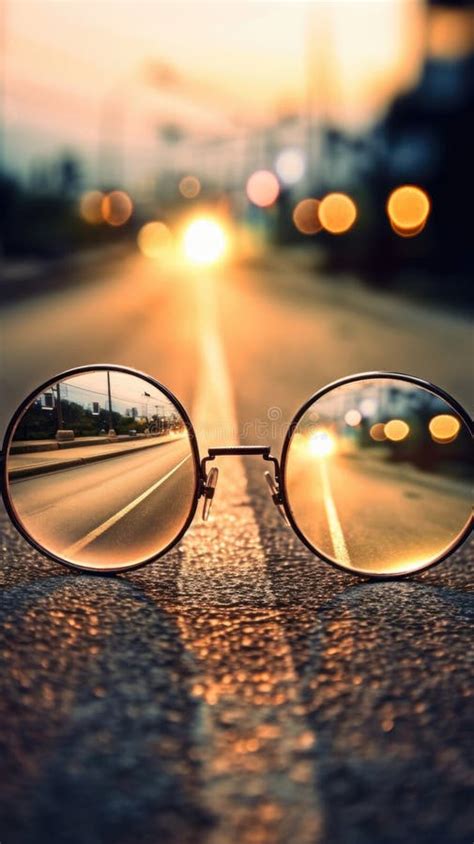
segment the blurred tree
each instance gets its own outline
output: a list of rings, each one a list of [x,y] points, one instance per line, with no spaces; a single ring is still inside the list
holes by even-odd
[[[60,192],[64,195],[70,197],[76,196],[81,186],[82,180],[82,166],[78,159],[69,153],[65,153],[61,158],[57,165],[58,183]]]

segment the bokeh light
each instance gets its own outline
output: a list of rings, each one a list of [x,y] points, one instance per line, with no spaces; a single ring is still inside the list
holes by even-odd
[[[453,442],[457,437],[461,427],[461,423],[455,416],[448,414],[441,414],[431,418],[429,425],[429,430],[433,440],[437,443],[442,444],[447,444]]]
[[[318,213],[320,204],[319,200],[312,198],[305,198],[299,202],[294,209],[293,214],[293,221],[295,226],[302,234],[311,235],[318,233],[322,228]]]
[[[95,190],[84,192],[79,201],[79,212],[81,217],[87,222],[91,224],[98,224],[103,222],[102,203],[104,195],[101,191]]]
[[[311,454],[312,455],[319,458],[327,457],[334,453],[336,445],[334,437],[327,431],[322,428],[311,435],[308,446]]]
[[[431,207],[429,198],[425,191],[415,185],[404,185],[394,190],[389,197],[387,204],[387,213],[393,230],[402,237],[414,237],[424,229]]]
[[[359,411],[355,409],[350,409],[345,415],[344,419],[346,424],[351,427],[357,427],[360,423],[362,419],[362,415]]]
[[[408,435],[410,430],[409,426],[405,421],[398,419],[392,419],[384,425],[384,433],[387,439],[396,442],[404,440]]]
[[[147,257],[155,259],[163,256],[172,245],[172,236],[170,230],[163,222],[157,221],[153,221],[144,225],[140,230],[138,234],[137,240],[140,251]]]
[[[198,196],[201,190],[201,184],[199,180],[196,176],[191,175],[187,175],[182,178],[179,183],[179,190],[183,197],[188,199],[192,199]]]
[[[369,433],[372,439],[376,442],[382,442],[386,440],[385,427],[383,423],[379,422],[371,426]]]
[[[296,147],[289,147],[280,152],[276,159],[275,166],[276,172],[281,181],[286,185],[290,186],[297,183],[302,177],[305,171],[305,157],[303,151]]]
[[[355,221],[357,216],[357,209],[353,200],[345,194],[341,193],[330,193],[324,197],[319,206],[319,218],[324,229],[332,234],[341,234],[346,232],[351,228]]]
[[[260,170],[253,173],[247,181],[246,190],[248,198],[252,203],[260,207],[268,207],[272,205],[278,197],[280,188],[278,180],[272,172],[267,170]]]
[[[190,223],[185,231],[183,245],[185,255],[190,262],[199,265],[210,265],[217,262],[225,253],[227,246],[227,238],[223,227],[216,221],[210,218],[199,218]]]
[[[103,197],[101,205],[102,214],[104,219],[109,225],[118,227],[124,225],[129,219],[133,210],[133,204],[131,199],[128,194],[122,191],[117,190],[109,193]]]

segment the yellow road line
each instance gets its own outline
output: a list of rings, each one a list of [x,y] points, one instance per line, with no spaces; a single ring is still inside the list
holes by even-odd
[[[123,508],[101,524],[89,532],[82,538],[66,548],[61,553],[64,557],[72,558],[101,535],[102,535],[147,498],[172,476],[192,455],[189,454],[154,484]]]

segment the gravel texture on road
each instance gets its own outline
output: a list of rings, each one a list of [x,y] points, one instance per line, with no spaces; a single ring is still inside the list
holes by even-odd
[[[29,548],[8,524],[4,524],[2,575],[2,782],[0,822],[4,840],[17,844],[48,841],[97,844],[142,842],[271,842],[304,841],[364,844],[409,842],[467,844],[472,838],[472,771],[469,747],[472,734],[472,667],[468,646],[473,604],[468,585],[473,569],[473,545],[429,572],[402,582],[363,582],[319,562],[286,530],[262,493],[260,466],[249,468],[272,590],[272,601],[242,602],[235,578],[222,578],[219,602],[209,603],[205,585],[220,562],[218,547],[195,559],[200,588],[178,592],[180,551],[134,573],[113,577],[86,576],[61,569]],[[228,687],[219,712],[219,732],[225,732],[235,767],[223,775],[209,746],[205,719],[223,685]],[[225,813],[235,800],[226,793],[234,775],[248,784],[240,796],[241,822]],[[288,732],[278,710],[291,704],[300,722],[297,735]],[[288,649],[294,671],[289,683],[281,669]],[[199,638],[190,648],[182,626]],[[211,684],[208,661],[213,660]]]

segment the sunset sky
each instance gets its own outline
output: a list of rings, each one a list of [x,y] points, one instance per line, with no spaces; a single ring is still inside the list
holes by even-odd
[[[127,125],[127,144],[138,160],[141,151],[156,146],[159,126],[176,123],[194,138],[232,137],[250,127],[268,124],[288,112],[303,116],[309,102],[313,116],[322,113],[353,129],[373,118],[393,92],[416,77],[420,61],[422,17],[420,0],[337,0],[307,3],[295,0],[234,2],[111,0],[6,0],[4,30],[4,79],[5,155],[9,166],[23,166],[33,158],[52,156],[63,147],[76,148],[85,159],[96,156],[101,134],[113,131],[118,109]]]

